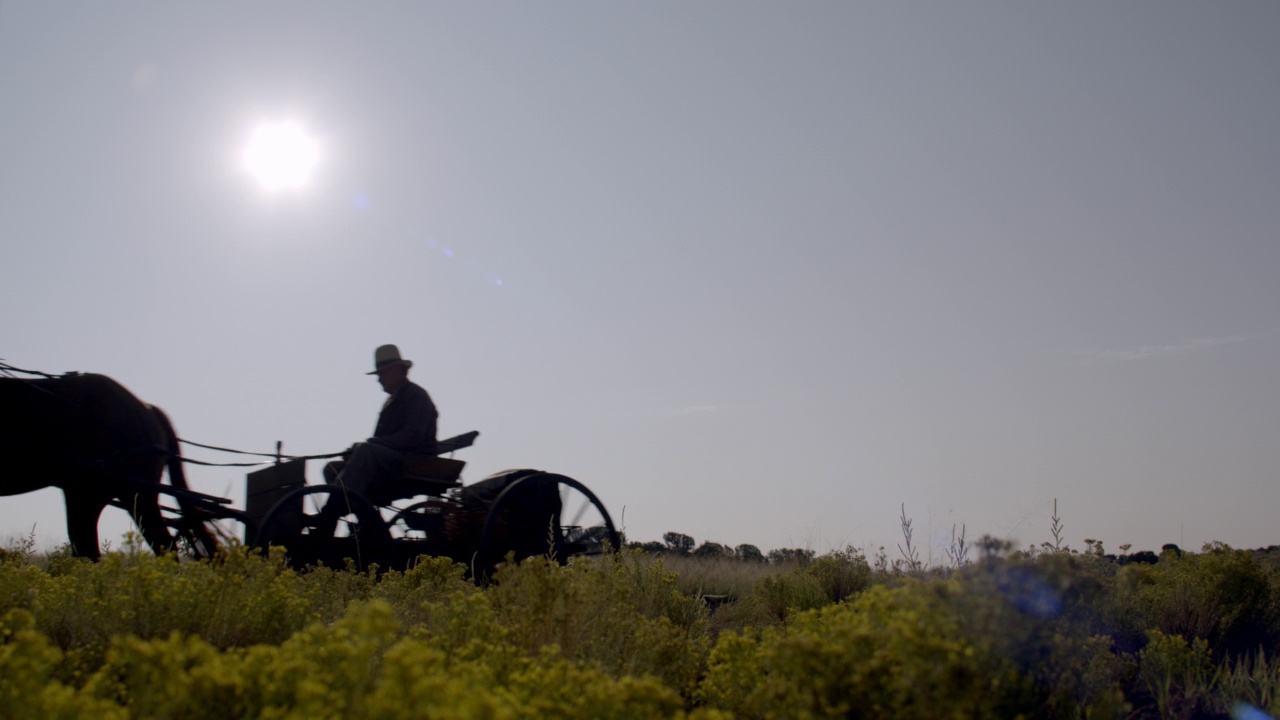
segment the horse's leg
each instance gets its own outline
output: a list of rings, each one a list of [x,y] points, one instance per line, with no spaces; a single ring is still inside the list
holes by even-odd
[[[174,549],[174,541],[159,507],[159,496],[154,493],[137,493],[124,499],[129,503],[127,509],[146,542],[157,555],[169,552]]]
[[[96,560],[101,556],[98,541],[98,520],[106,503],[95,495],[78,495],[63,489],[67,520],[67,531],[73,554],[78,556]]]

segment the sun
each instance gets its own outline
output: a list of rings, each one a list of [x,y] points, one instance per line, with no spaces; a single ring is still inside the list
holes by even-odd
[[[260,124],[255,129],[243,153],[244,165],[265,190],[272,191],[304,187],[308,182],[320,158],[319,145],[315,139],[300,123],[286,122]]]

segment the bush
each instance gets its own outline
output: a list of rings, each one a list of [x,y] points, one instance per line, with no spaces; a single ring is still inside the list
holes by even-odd
[[[500,641],[483,647],[473,657],[457,658],[419,637],[404,637],[389,604],[378,600],[353,604],[342,618],[330,625],[316,623],[278,646],[266,645],[220,652],[201,639],[176,636],[154,641],[124,636],[113,643],[104,665],[74,699],[139,717],[221,718],[226,717],[301,718],[316,717],[375,718],[596,718],[654,718],[683,716],[681,695],[650,676],[614,678],[592,664],[568,660],[553,646],[513,663],[490,662],[490,653],[509,660],[513,654]]]
[[[959,619],[947,604],[955,586],[909,582],[898,588],[875,586],[848,603],[795,614],[790,625],[755,632],[723,634],[712,651],[708,675],[700,690],[707,704],[747,717],[956,718],[1002,717],[1006,711],[1029,706],[1026,681],[1018,677],[1010,664],[991,654],[985,642],[964,636]]]
[[[59,553],[41,558],[20,549],[0,553],[0,711],[18,717],[457,717],[932,717],[943,716],[1073,718],[1258,716],[1256,712],[1280,714],[1280,662],[1276,661],[1278,569],[1222,545],[1207,546],[1203,553],[1165,553],[1155,566],[1119,566],[1098,553],[991,554],[954,570],[908,577],[874,569],[852,549],[786,565],[633,552],[558,565],[540,557],[501,568],[486,589],[467,581],[464,567],[444,558],[422,558],[406,572],[367,573],[320,569],[297,574],[274,558],[230,546],[209,562],[157,556],[129,544],[94,564]],[[733,588],[714,615],[701,601],[710,588]]]
[[[1153,698],[1161,718],[1191,718],[1201,716],[1208,703],[1212,668],[1208,642],[1199,637],[1189,643],[1180,636],[1170,636],[1158,630],[1148,632],[1149,643],[1139,654],[1140,670],[1139,676],[1143,687]]]
[[[496,586],[488,590],[498,619],[509,632],[509,640],[528,654],[536,654],[540,648],[555,645],[568,659],[593,662],[615,677],[648,673],[683,691],[691,689],[702,667],[708,647],[706,611],[699,600],[679,593],[673,575],[664,571],[662,564],[637,553],[624,553],[562,567],[540,557],[500,568]]]
[[[830,602],[840,602],[868,588],[872,579],[871,569],[864,556],[850,547],[843,551],[830,553],[812,560],[802,571],[816,580]]]
[[[83,717],[103,718],[107,720],[125,719],[127,715],[123,709],[109,702],[97,699],[63,683],[57,677],[57,670],[63,660],[63,653],[52,645],[43,634],[34,629],[36,618],[27,610],[8,610],[0,620],[0,704],[8,718],[63,718],[73,720]]]
[[[1102,559],[1087,555],[1048,553],[1033,558],[1021,556],[1002,561],[987,560],[967,567],[953,576],[961,591],[952,600],[967,635],[989,638],[993,652],[1004,658],[1033,683],[1038,703],[1036,717],[1075,717],[1086,709],[1092,717],[1124,717],[1125,701],[1122,688],[1128,684],[1135,671],[1131,657],[1114,651],[1110,604],[1114,567]]]
[[[448,558],[423,556],[404,572],[391,571],[382,575],[370,590],[370,597],[386,600],[395,611],[398,619],[402,624],[411,625],[426,622],[429,616],[427,609],[437,602],[456,594],[470,595],[481,592],[473,583],[466,579],[467,567]]]
[[[167,637],[172,632],[200,637],[219,649],[258,643],[280,643],[318,617],[298,575],[286,567],[280,555],[267,559],[241,546],[222,549],[212,561],[184,562],[172,555],[156,556],[136,548],[105,554],[97,564],[69,557],[51,565],[49,572],[36,579],[28,571],[7,574],[3,582],[15,581],[26,588],[23,603],[33,611],[38,629],[63,651],[63,674],[88,673],[99,666],[113,636],[127,634],[146,639]]]
[[[788,573],[765,576],[753,588],[747,602],[761,622],[781,624],[786,624],[791,617],[797,613],[822,607],[831,602],[824,588],[817,578],[801,569]]]
[[[1276,630],[1277,617],[1269,573],[1248,551],[1237,551],[1220,544],[1210,544],[1199,554],[1166,554],[1157,565],[1127,565],[1122,572],[1121,600],[1139,627],[1159,630],[1163,635],[1205,640],[1217,659],[1262,651],[1275,654],[1280,650]]]

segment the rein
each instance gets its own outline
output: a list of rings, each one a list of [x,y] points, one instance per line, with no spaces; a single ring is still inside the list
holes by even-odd
[[[30,375],[42,377],[48,379],[58,379],[70,375],[78,375],[79,373],[72,372],[59,375],[50,374],[39,371],[26,370],[9,365],[0,358],[0,373],[13,378],[15,373]]]
[[[288,455],[282,454],[253,452],[203,444],[179,438],[179,442],[191,446],[216,451],[234,454],[272,458],[278,460],[300,460],[329,459],[343,456],[343,452],[313,455]],[[252,463],[212,463],[190,460],[183,457],[183,461],[203,465],[228,466],[253,466],[273,464],[267,461]]]

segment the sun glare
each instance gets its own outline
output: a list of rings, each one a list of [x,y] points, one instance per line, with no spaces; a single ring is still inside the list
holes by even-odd
[[[255,130],[243,154],[244,165],[264,189],[271,191],[302,187],[308,182],[319,159],[319,144],[301,125],[292,122],[259,125]]]

